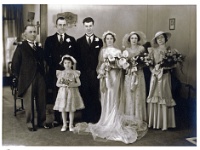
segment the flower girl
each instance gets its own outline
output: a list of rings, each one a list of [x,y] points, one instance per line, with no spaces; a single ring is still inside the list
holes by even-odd
[[[56,110],[60,111],[62,113],[63,125],[61,129],[61,131],[66,131],[67,129],[67,124],[66,115],[68,111],[69,113],[69,131],[73,131],[74,112],[77,110],[82,109],[85,107],[83,103],[83,101],[78,89],[78,85],[79,87],[81,85],[79,77],[80,75],[80,71],[76,70],[75,69],[76,61],[72,56],[68,55],[64,55],[62,58],[60,63],[65,69],[61,71],[59,70],[56,71],[57,81],[56,86],[59,87],[59,88],[55,104],[53,109]]]

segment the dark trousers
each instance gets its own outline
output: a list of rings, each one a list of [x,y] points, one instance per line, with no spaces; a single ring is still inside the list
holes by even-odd
[[[85,107],[86,108],[82,110],[82,120],[86,122],[90,122],[95,123],[100,119],[101,111],[100,97],[99,85],[99,81],[97,78],[96,70],[89,70],[91,71],[81,73],[81,83],[80,92],[84,102]]]
[[[37,73],[33,81],[23,96],[26,113],[26,122],[29,127],[32,123],[33,117],[33,113],[34,111],[32,110],[34,102],[35,99],[35,104],[37,112],[37,122],[38,126],[43,126],[46,120],[46,87],[44,77],[39,73]]]
[[[47,102],[48,104],[52,104],[54,105],[55,103],[58,91],[58,87],[56,85],[57,79],[56,74],[56,70],[57,69],[53,68],[50,67],[46,76],[46,85],[48,90],[47,91]],[[59,111],[55,110],[54,111],[54,121],[58,121],[56,122],[60,123],[62,122],[61,117],[61,113]]]

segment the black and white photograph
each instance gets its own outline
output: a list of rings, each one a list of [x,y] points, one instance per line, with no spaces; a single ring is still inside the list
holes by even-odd
[[[98,148],[105,147],[142,148],[157,147],[161,148],[172,147],[197,148],[197,42],[197,4],[173,4],[127,3],[74,3],[70,3],[61,1],[56,3],[45,2],[33,3],[9,3],[5,1],[1,4],[2,20],[1,48],[2,56],[2,98],[1,145],[4,150],[35,148],[68,148],[75,147],[80,148],[84,146]]]

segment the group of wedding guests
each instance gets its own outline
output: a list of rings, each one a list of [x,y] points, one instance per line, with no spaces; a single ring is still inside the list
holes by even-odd
[[[62,112],[62,117],[63,125],[60,131],[66,131],[68,127],[66,118],[66,112],[69,112],[69,130],[75,133],[80,133],[84,132],[91,133],[95,140],[110,140],[121,141],[127,144],[132,143],[144,136],[147,132],[148,128],[160,129],[165,130],[176,127],[174,107],[176,104],[172,96],[171,89],[171,79],[170,70],[176,67],[176,63],[170,65],[166,65],[166,54],[170,52],[170,56],[174,57],[179,51],[169,48],[166,44],[172,33],[160,31],[155,34],[151,41],[151,46],[147,52],[143,45],[146,43],[146,37],[144,33],[140,31],[133,31],[125,35],[123,39],[123,50],[118,49],[115,44],[116,40],[116,34],[111,31],[104,32],[102,39],[93,34],[94,20],[89,17],[83,20],[83,24],[86,30],[86,34],[77,40],[77,46],[73,45],[75,39],[65,34],[64,42],[61,35],[56,34],[54,38],[48,38],[45,43],[45,54],[47,63],[49,67],[51,85],[55,90],[54,94],[55,104],[53,109]],[[148,95],[146,95],[146,87],[143,67],[149,67],[151,74],[150,86]],[[83,121],[74,125],[74,112],[79,109],[83,109]],[[17,52],[14,56],[13,61],[13,68],[20,68],[19,64],[16,60],[17,55],[22,59],[21,52]],[[61,26],[66,25],[65,19],[57,19],[57,25]],[[66,44],[70,50],[68,54],[64,52],[64,46],[62,42]],[[54,46],[53,39],[57,42],[61,40],[60,46]],[[60,27],[59,33],[66,34]],[[89,119],[94,115],[94,120]],[[53,58],[55,54],[57,57]],[[61,120],[54,120],[58,122]],[[18,66],[15,65],[16,61]],[[18,75],[20,71],[17,71]]]

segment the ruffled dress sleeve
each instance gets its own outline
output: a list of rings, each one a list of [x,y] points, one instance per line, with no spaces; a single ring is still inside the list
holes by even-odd
[[[57,78],[61,78],[62,74],[62,71],[58,70],[56,70],[56,76]]]
[[[81,73],[79,70],[74,70],[74,76],[75,78],[79,78]]]

